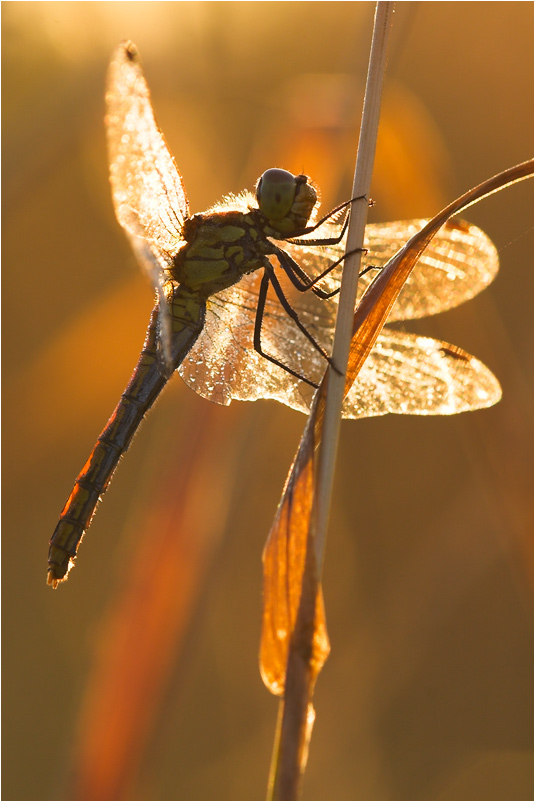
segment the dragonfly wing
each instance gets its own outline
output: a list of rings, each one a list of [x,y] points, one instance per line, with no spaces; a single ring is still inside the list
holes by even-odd
[[[344,417],[362,417],[395,412],[409,414],[448,414],[492,405],[500,399],[501,392],[498,382],[482,363],[454,346],[429,338],[384,329],[345,403]],[[261,273],[247,275],[231,288],[209,299],[204,329],[179,370],[186,383],[202,396],[218,403],[229,404],[232,399],[245,400],[272,398],[303,412],[308,412],[313,390],[261,356],[253,349],[253,335]],[[262,344],[265,351],[301,374],[318,383],[326,369],[325,361],[298,330],[274,297],[268,296],[262,330]],[[337,308],[337,299],[319,300],[311,292],[299,293],[283,277],[281,281],[287,296],[302,322],[319,343],[329,352],[331,345]]]
[[[389,317],[389,321],[419,318],[445,311],[471,299],[491,283],[498,271],[499,263],[497,251],[490,239],[478,227],[461,220],[452,219],[442,227],[426,249],[406,283]],[[376,259],[380,265],[384,265],[406,241],[426,224],[427,220],[415,220],[402,223],[394,223],[369,226],[367,232],[370,252],[366,258],[367,264],[374,264]]]
[[[493,280],[498,270],[499,263],[496,249],[488,237],[477,227],[460,220],[449,220],[433,239],[416,265],[399,296],[389,318],[389,322],[423,317],[450,309],[474,297]],[[364,266],[374,265],[380,268],[415,234],[426,224],[427,220],[413,220],[371,225],[366,226],[365,248],[369,249],[362,262]],[[284,247],[312,277],[343,256],[345,249],[345,238],[339,245],[325,246],[285,244]],[[330,292],[340,286],[342,266],[335,268],[320,286]],[[376,276],[375,271],[370,271],[359,279],[359,298]],[[322,236],[333,236],[337,229],[326,224],[321,231]]]
[[[106,123],[111,182],[116,216],[130,236],[146,239],[157,256],[168,259],[176,254],[181,240],[183,224],[189,213],[186,195],[182,180],[155,119],[149,92],[135,47],[130,43],[122,43],[116,51],[109,68],[106,98],[107,110]]]
[[[202,396],[221,404],[229,404],[232,399],[242,400],[275,399],[299,411],[308,412],[314,389],[255,352],[253,345],[253,339],[261,271],[244,276],[235,286],[211,297],[208,301],[204,328],[179,369],[179,373],[189,386]],[[277,299],[270,293],[267,299],[263,319],[261,343],[264,351],[312,381],[319,382],[326,368],[326,362],[299,330],[281,307]],[[320,301],[311,293],[299,294],[281,276],[281,283],[290,302],[298,311],[300,320],[323,348],[330,349],[337,305],[331,301]]]
[[[390,413],[428,415],[434,414],[445,415],[487,407],[497,403],[501,397],[501,388],[496,378],[480,361],[458,348],[442,341],[383,328],[375,346],[344,403],[343,416],[351,418],[366,417]]]
[[[167,259],[152,248],[147,240],[130,234],[130,241],[138,262],[145,270],[157,294],[159,304],[158,327],[157,336],[162,349],[162,357],[171,373],[173,369],[172,344],[172,319],[164,288],[166,279],[165,270],[168,266]]]
[[[441,341],[384,328],[344,404],[343,417],[355,418],[388,414],[451,414],[491,406],[501,398],[501,389],[494,375],[478,360],[457,347]],[[272,398],[305,413],[309,411],[313,390],[255,352],[252,345],[260,275],[253,273],[228,290],[213,297],[209,302],[205,327],[179,370],[186,383],[199,394],[218,403],[229,404],[232,399],[245,400]],[[326,368],[325,360],[313,349],[274,299],[267,298],[262,343],[266,351],[317,383]],[[330,302],[311,300],[307,294],[308,305],[298,304],[295,295],[291,300],[301,319],[322,345],[328,349],[332,336],[336,306]]]

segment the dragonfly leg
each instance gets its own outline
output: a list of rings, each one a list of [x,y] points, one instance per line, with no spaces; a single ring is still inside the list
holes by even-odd
[[[271,263],[266,258],[264,276],[268,277],[283,308],[299,329],[304,334],[314,347],[326,360],[329,364],[337,373],[341,373],[333,362],[331,358],[302,323],[299,319],[297,313],[290,304],[285,295]],[[265,292],[268,291],[266,286]]]
[[[335,245],[340,243],[346,232],[349,222],[349,210],[346,214],[338,235],[331,237],[326,237],[310,239],[304,239],[292,237],[289,241],[297,245]],[[308,228],[306,233],[311,233],[335,214],[340,211],[340,207],[337,207],[313,226]],[[351,204],[351,201],[346,202]]]
[[[328,299],[334,296],[340,291],[339,287],[331,292],[327,292],[314,286],[327,275],[336,267],[343,262],[346,257],[358,252],[367,253],[367,249],[362,249],[358,248],[344,254],[341,258],[334,262],[314,279],[310,279],[296,261],[285,251],[278,248],[275,254],[281,266],[292,283],[299,291],[303,292],[312,290],[316,296],[322,299]],[[358,275],[362,275],[373,267],[368,267]]]
[[[368,265],[368,266],[359,272],[359,277],[360,277],[372,270],[377,270],[379,271],[383,269],[383,266],[375,265]],[[346,256],[348,255],[347,253]]]
[[[314,285],[327,275],[336,267],[344,261],[347,257],[359,252],[365,255],[368,253],[368,249],[364,248],[356,248],[347,252],[339,259],[327,268],[311,282],[310,287],[320,298],[329,299],[336,295],[340,292],[340,286],[330,292],[323,291],[320,296],[319,291],[314,289]],[[377,269],[372,264],[359,272],[359,277],[363,276],[372,269]]]
[[[294,259],[285,251],[278,248],[274,248],[273,255],[275,255],[280,265],[292,283],[298,291],[303,292],[312,289],[315,295],[323,299],[327,296],[324,291],[314,287],[316,280],[311,279],[308,275]]]
[[[317,389],[318,385],[304,376],[295,371],[263,350],[261,344],[261,331],[266,299],[270,281],[270,277],[268,273],[264,271],[259,289],[253,341],[255,350],[264,358],[283,369],[290,374]]]
[[[315,223],[298,232],[299,237],[312,232],[316,230],[331,217],[357,200],[368,200],[364,194],[353,198],[337,206]],[[305,240],[301,242],[293,238],[288,239],[295,244],[307,244],[323,245],[337,244],[340,242],[347,228],[349,218],[349,214],[347,214],[340,233],[337,237],[331,238],[324,238],[316,240]]]

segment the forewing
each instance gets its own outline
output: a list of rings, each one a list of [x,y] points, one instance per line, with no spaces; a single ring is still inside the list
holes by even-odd
[[[183,224],[188,215],[188,204],[182,180],[155,119],[151,103],[149,90],[142,71],[138,54],[133,43],[123,43],[118,48],[110,64],[106,97],[107,108],[106,125],[113,199],[117,218],[132,238],[146,239],[155,256],[155,268],[176,254],[181,239]]]
[[[366,417],[390,413],[428,415],[447,415],[491,406],[501,399],[501,388],[496,378],[480,361],[458,348],[442,341],[384,328],[344,403],[343,416],[351,418]]]
[[[400,294],[389,318],[389,322],[423,317],[452,308],[474,297],[492,281],[498,270],[499,263],[496,249],[488,237],[477,227],[460,220],[451,220],[441,228],[421,257]],[[412,220],[381,224],[371,224],[366,227],[365,247],[369,250],[362,258],[362,266],[382,266],[418,231],[426,224],[427,220]],[[284,246],[312,278],[317,275],[343,255],[345,250],[345,238],[339,245],[325,246],[284,244]],[[340,286],[342,265],[334,269],[319,286],[330,291]],[[359,298],[377,274],[372,270],[359,279]],[[325,225],[321,231],[322,236],[333,236],[338,229],[334,226]]]
[[[454,218],[441,228],[423,254],[403,288],[388,321],[420,318],[453,308],[471,299],[492,282],[498,270],[499,262],[496,249],[490,239],[478,227]],[[426,219],[403,222],[367,226],[367,240],[370,251],[365,258],[364,263],[384,265],[406,241],[426,224]]]

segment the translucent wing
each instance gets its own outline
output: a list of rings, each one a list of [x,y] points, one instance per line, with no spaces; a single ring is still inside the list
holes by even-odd
[[[433,414],[447,415],[491,406],[501,399],[501,389],[497,380],[484,364],[460,349],[447,343],[429,338],[383,328],[374,348],[344,403],[343,416],[351,418],[366,417],[390,413],[428,415]]]
[[[118,48],[110,64],[106,97],[107,109],[106,123],[111,180],[115,210],[118,220],[132,238],[135,250],[139,251],[138,237],[147,242],[154,257],[157,270],[176,254],[181,238],[183,224],[189,213],[187,199],[182,180],[155,119],[151,104],[149,90],[143,75],[137,51],[132,43],[123,43]],[[147,266],[148,251],[141,246],[143,263]]]
[[[200,395],[221,404],[229,404],[232,399],[251,400],[274,398],[294,408],[306,411],[314,390],[258,354],[253,347],[253,336],[261,275],[258,271],[244,277],[235,286],[208,298],[205,324],[201,333],[178,370],[185,382]],[[293,323],[274,296],[269,294],[265,307],[261,338],[263,349],[269,354],[311,380],[319,381],[325,369],[325,361]],[[291,303],[298,311],[300,320],[321,345],[329,347],[334,327],[337,304],[332,301],[320,301],[308,291],[297,300],[291,287],[283,275],[280,280]]]
[[[139,262],[145,269],[160,298],[160,310],[159,335],[166,360],[171,364],[171,328],[163,291],[164,271],[178,250],[182,239],[183,224],[189,213],[187,198],[181,177],[154,117],[149,91],[135,46],[127,42],[119,46],[110,64],[106,97],[107,110],[106,123],[113,200],[117,219],[127,232]]]
[[[483,364],[460,349],[443,342],[420,336],[384,329],[345,403],[344,417],[367,417],[396,412],[402,414],[448,414],[490,406],[501,398],[500,384]],[[260,275],[251,274],[229,289],[210,298],[204,330],[178,370],[186,383],[199,394],[217,403],[229,404],[232,399],[245,400],[272,398],[300,411],[309,412],[313,389],[254,352],[252,345]],[[261,342],[266,351],[309,378],[319,382],[325,369],[325,362],[294,325],[274,298],[267,298]],[[286,283],[285,291],[302,321],[320,344],[328,347],[332,337],[336,312],[336,301],[318,301],[311,293],[298,294]]]
[[[149,92],[134,45],[127,43],[119,47],[110,65],[107,97],[107,129],[113,199],[118,220],[130,236],[135,251],[162,295],[162,273],[180,248],[184,222],[190,213],[181,177],[154,118]],[[347,404],[346,414],[353,416],[381,414],[391,411],[444,414],[494,403],[498,391],[494,377],[476,360],[450,346],[430,340],[385,331],[368,360],[359,382]],[[181,375],[199,394],[226,405],[233,399],[275,398],[302,411],[308,409],[311,392],[307,385],[258,355],[252,347],[260,275],[254,274],[243,278],[237,285],[209,299],[205,327],[180,369]],[[491,281],[499,267],[495,248],[481,230],[462,222],[451,222],[442,228],[422,257],[392,310],[390,321],[420,317],[451,308],[473,297]],[[265,351],[306,377],[318,382],[326,367],[323,360],[272,297],[267,299],[262,341]],[[287,285],[286,291],[303,324],[324,348],[330,348],[338,301],[319,301],[310,293],[300,294]],[[421,220],[367,227],[367,263],[381,267],[426,221]],[[336,246],[298,245],[284,242],[284,246],[312,277],[343,256],[344,242]],[[325,280],[325,289],[338,288],[342,269],[337,266]],[[317,236],[332,236],[337,227],[325,225]],[[361,283],[361,294],[374,276],[368,273]],[[165,319],[161,321],[160,336],[165,335]]]
[[[397,412],[411,414],[447,414],[491,405],[499,399],[501,392],[495,377],[480,362],[452,346],[430,339],[384,329],[346,403],[345,417],[359,417]],[[253,335],[260,275],[251,274],[229,289],[209,299],[205,327],[179,371],[184,379],[196,392],[218,403],[227,404],[233,399],[246,400],[273,398],[302,411],[308,411],[312,391],[307,385],[257,354],[253,348]],[[498,269],[496,249],[486,235],[476,227],[460,221],[451,221],[443,227],[422,256],[400,296],[389,320],[397,320],[424,316],[448,309],[471,298],[491,282]],[[294,325],[272,296],[266,303],[262,332],[262,344],[265,351],[309,379],[319,382],[325,369],[325,362]],[[311,292],[299,293],[282,277],[285,293],[305,326],[323,347],[330,351],[337,308],[337,296],[329,300],[318,300]],[[418,220],[367,226],[367,264],[383,265],[427,221]],[[344,245],[330,246],[283,244],[310,276],[316,275],[343,253]],[[337,266],[326,279],[324,286],[332,290],[339,284],[341,269]],[[321,236],[332,236],[336,227],[322,226]],[[362,280],[361,295],[374,277],[368,274]]]
[[[403,289],[389,317],[389,322],[428,316],[454,307],[474,297],[491,282],[497,273],[499,264],[497,252],[492,242],[480,229],[461,220],[451,220],[441,228],[424,253]],[[369,249],[363,260],[363,264],[381,267],[404,245],[409,238],[423,227],[428,220],[412,220],[368,225],[366,229],[365,247]],[[343,255],[345,248],[345,239],[339,245],[326,247],[285,244],[284,247],[312,277],[322,272],[329,263],[337,260]],[[342,267],[336,267],[321,286],[330,291],[339,285]],[[359,296],[363,293],[375,275],[372,270],[359,280]],[[337,230],[331,226],[322,226],[321,236],[332,236]]]

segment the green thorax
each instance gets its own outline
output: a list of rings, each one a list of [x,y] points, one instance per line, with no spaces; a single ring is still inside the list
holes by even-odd
[[[258,269],[263,265],[263,260],[270,249],[270,244],[260,229],[254,211],[246,213],[234,211],[197,214],[185,222],[183,233],[185,242],[176,255],[170,272],[173,279],[205,299],[212,294],[232,286],[245,274]]]
[[[264,173],[259,182],[257,197],[260,208],[243,205],[244,198],[235,198],[236,208],[227,210],[214,210],[193,216],[185,221],[182,235],[184,243],[174,258],[169,277],[202,300],[233,285],[244,275],[259,269],[265,264],[267,255],[274,252],[274,246],[267,237],[282,240],[299,234],[307,224],[316,201],[316,192],[304,176],[295,177],[285,171],[273,169]],[[288,197],[280,189],[280,178],[290,184]],[[279,183],[272,184],[274,177]],[[289,188],[283,185],[283,191]]]

